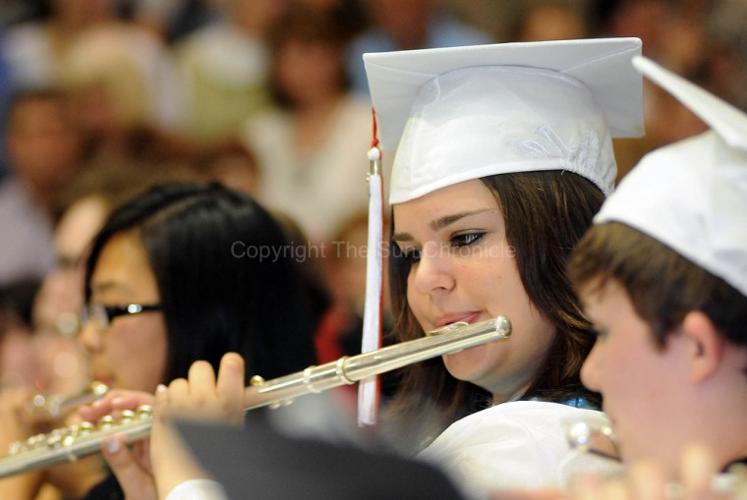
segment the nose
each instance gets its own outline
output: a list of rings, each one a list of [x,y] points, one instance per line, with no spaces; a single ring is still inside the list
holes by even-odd
[[[94,321],[88,321],[83,326],[79,335],[79,340],[84,349],[89,352],[92,353],[100,351],[102,347],[102,337],[98,327]]]
[[[600,392],[600,355],[601,348],[599,345],[599,341],[596,341],[591,351],[587,357],[581,369],[580,375],[582,383],[590,390]]]
[[[453,288],[456,282],[452,267],[449,260],[448,252],[441,248],[436,242],[428,243],[421,249],[420,259],[413,271],[412,280],[412,285],[419,293],[431,295],[447,292]]]

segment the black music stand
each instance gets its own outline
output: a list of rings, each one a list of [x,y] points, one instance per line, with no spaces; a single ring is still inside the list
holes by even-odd
[[[464,499],[447,477],[433,466],[386,453],[376,452],[304,438],[292,438],[281,435],[265,424],[254,423],[247,431],[183,422],[177,426],[187,443],[203,465],[224,487],[230,499],[275,500],[298,499],[321,500],[372,500],[405,498],[429,500],[438,499]]]

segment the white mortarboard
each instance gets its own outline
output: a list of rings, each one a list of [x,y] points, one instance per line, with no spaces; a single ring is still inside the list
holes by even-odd
[[[363,54],[373,104],[378,117],[383,149],[397,150],[392,170],[389,201],[393,204],[410,200],[449,185],[494,174],[547,170],[566,170],[585,176],[608,194],[611,190],[617,173],[610,137],[634,137],[643,134],[642,78],[630,65],[630,59],[641,51],[641,41],[635,38],[543,42],[517,43]]]
[[[722,279],[747,296],[747,115],[697,86],[645,58],[639,57],[634,60],[635,66],[647,77],[674,96],[710,126],[710,131],[649,153],[624,179],[616,192],[608,199],[595,219],[595,223],[620,222],[636,229],[663,243],[684,257]]]

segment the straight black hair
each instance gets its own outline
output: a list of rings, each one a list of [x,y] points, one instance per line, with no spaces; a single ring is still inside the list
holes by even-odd
[[[223,354],[230,351],[239,352],[247,362],[247,377],[257,373],[268,379],[302,369],[315,361],[313,334],[318,318],[311,312],[307,290],[292,250],[279,223],[253,199],[215,184],[206,185],[172,183],[156,187],[132,199],[114,211],[94,240],[85,273],[85,301],[90,302],[92,276],[103,248],[114,235],[126,231],[136,231],[145,249],[158,286],[168,337],[168,356],[163,382],[186,376],[190,365],[200,359],[209,361],[216,369]]]

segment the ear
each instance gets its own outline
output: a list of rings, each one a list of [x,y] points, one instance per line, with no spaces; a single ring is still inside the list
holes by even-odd
[[[725,340],[721,337],[710,319],[700,311],[691,311],[685,317],[681,325],[680,332],[688,343],[689,369],[691,382],[700,382],[709,378],[718,370],[724,355]]]

